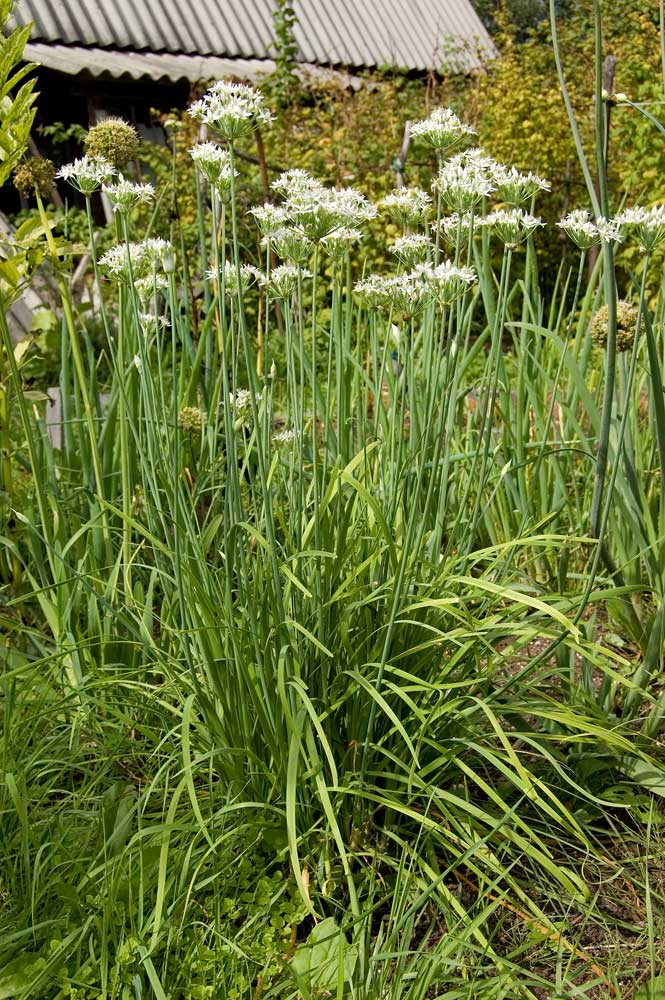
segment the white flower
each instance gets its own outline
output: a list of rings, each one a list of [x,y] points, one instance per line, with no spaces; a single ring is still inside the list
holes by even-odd
[[[639,207],[625,210],[615,220],[616,224],[631,228],[638,240],[642,252],[647,253],[652,251],[665,241],[665,205],[659,205],[649,208]]]
[[[336,230],[353,228],[375,217],[376,209],[361,193],[353,188],[333,189],[327,187],[303,170],[293,169],[282,174],[272,185],[273,189],[284,197],[282,227],[288,222],[312,242],[318,242],[333,234]],[[253,210],[259,224],[274,229],[279,227],[280,220],[274,208],[267,211]]]
[[[620,243],[622,240],[620,223],[616,220],[609,220],[601,216],[597,218],[595,224],[601,241],[609,243],[613,242]]]
[[[241,264],[239,271],[231,261],[226,260],[224,266],[224,286],[226,295],[231,296],[244,295],[248,289],[256,282],[262,282],[263,276],[257,268],[248,264]],[[209,280],[219,280],[218,270],[213,268],[206,273]]]
[[[289,215],[285,208],[271,203],[266,203],[249,209],[249,211],[254,217],[261,232],[265,236],[271,236],[286,225],[289,220]]]
[[[285,208],[295,227],[311,240],[317,242],[330,235],[336,230],[355,226],[373,217],[377,210],[358,192],[353,189],[334,190],[322,186],[294,192],[286,198]]]
[[[251,403],[251,393],[249,389],[241,388],[234,393],[229,393],[229,400],[231,408],[241,417],[249,410]],[[262,399],[262,392],[256,392],[254,398],[257,405]]]
[[[240,137],[250,134],[263,125],[269,125],[274,118],[264,106],[263,97],[260,92],[247,85],[216,81],[199,101],[194,102],[189,109],[190,116],[213,128],[226,139],[231,142]]]
[[[450,160],[461,165],[471,165],[478,170],[483,172],[490,181],[494,184],[495,177],[505,169],[503,165],[490,156],[482,147],[472,147],[455,154]]]
[[[154,199],[155,191],[151,184],[145,184],[135,183],[121,176],[115,183],[104,185],[102,189],[111,202],[114,212],[126,214],[139,204],[148,204]]]
[[[151,336],[157,333],[161,329],[165,329],[170,325],[165,316],[158,316],[152,313],[146,312],[142,312],[138,314],[139,322],[143,331],[146,336]]]
[[[161,267],[164,253],[172,250],[171,245],[168,241],[157,238],[139,242],[115,245],[100,258],[99,265],[110,276],[122,281],[130,281],[130,276],[136,282],[142,279],[152,280],[152,274]]]
[[[600,242],[600,235],[596,226],[591,220],[589,210],[575,209],[557,223],[558,227],[564,231],[575,245],[580,249],[587,250]]]
[[[544,225],[541,219],[535,217],[520,209],[513,208],[506,210],[498,210],[477,221],[478,226],[487,226],[493,229],[506,246],[514,249],[538,228]]]
[[[457,246],[458,236],[461,241],[468,240],[474,221],[474,217],[470,212],[463,215],[457,213],[441,218],[439,225],[439,231],[448,244],[453,246]]]
[[[278,444],[288,444],[292,442],[296,439],[296,431],[293,429],[286,429],[273,435],[273,441]]]
[[[412,272],[403,275],[383,276],[374,274],[355,284],[354,289],[362,301],[366,303],[369,308],[376,309],[394,309],[408,316],[414,316],[426,303],[431,296],[426,283],[420,274]]]
[[[204,142],[196,145],[189,150],[192,159],[200,171],[206,178],[212,187],[219,191],[221,197],[226,197],[230,194],[231,184],[233,176],[238,176],[238,171],[232,170],[229,152],[213,142]]]
[[[287,299],[297,288],[299,275],[303,278],[311,277],[311,273],[308,271],[290,264],[282,264],[273,269],[270,273],[267,285],[269,291],[272,296],[276,298]]]
[[[161,272],[153,271],[153,273],[134,280],[134,289],[142,303],[147,304],[151,298],[161,291],[167,288],[167,281],[165,277]]]
[[[321,240],[322,245],[333,260],[339,261],[342,260],[352,244],[358,242],[363,238],[363,234],[357,229],[353,227],[341,227]]]
[[[445,201],[452,211],[462,214],[469,211],[479,204],[481,200],[491,194],[495,187],[493,180],[484,168],[472,159],[466,160],[461,157],[455,157],[446,163],[440,171],[433,185],[434,189],[440,191]]]
[[[271,186],[273,190],[285,197],[296,195],[308,191],[320,191],[324,189],[324,185],[313,177],[306,171],[299,168],[293,168],[284,172],[273,182]]]
[[[56,176],[67,181],[77,190],[85,195],[89,195],[100,188],[102,184],[107,184],[116,172],[115,168],[103,157],[93,157],[86,155],[64,166],[57,172]]]
[[[416,187],[406,187],[396,190],[383,197],[379,203],[379,207],[392,219],[405,227],[423,223],[430,215],[432,208],[432,199],[426,191]]]
[[[389,248],[392,253],[396,255],[401,262],[410,267],[425,260],[432,246],[431,242],[428,236],[421,234],[412,234],[398,238]]]
[[[520,172],[514,167],[506,167],[500,166],[495,170],[494,179],[496,186],[496,196],[499,200],[516,207],[531,200],[538,192],[551,190],[551,186],[548,181],[531,172],[525,174]]]
[[[421,139],[432,147],[442,151],[446,151],[460,144],[466,137],[475,134],[474,130],[459,119],[450,108],[441,107],[434,110],[428,119],[412,124],[410,131],[411,135]]]
[[[277,254],[295,264],[302,264],[308,261],[313,251],[313,242],[300,231],[288,226],[285,226],[273,232],[270,236],[265,236],[261,242],[262,246],[271,245]]]
[[[476,280],[476,273],[472,268],[455,266],[449,259],[436,266],[418,265],[412,273],[412,280],[421,280],[427,285],[432,297],[441,305],[449,305],[462,295],[466,288]]]

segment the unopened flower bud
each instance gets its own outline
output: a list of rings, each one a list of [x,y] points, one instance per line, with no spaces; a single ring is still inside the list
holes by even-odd
[[[36,192],[42,197],[48,197],[52,190],[55,176],[55,167],[51,160],[40,157],[32,157],[19,165],[14,172],[13,179],[14,185],[21,194],[26,195]]]

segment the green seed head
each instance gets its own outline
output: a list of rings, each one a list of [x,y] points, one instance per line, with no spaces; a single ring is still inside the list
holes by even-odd
[[[49,196],[53,187],[55,175],[55,167],[51,160],[38,157],[32,157],[20,164],[14,172],[13,179],[14,185],[19,192],[26,196],[36,191],[43,199]]]
[[[617,323],[616,348],[619,353],[629,350],[634,342],[638,310],[637,306],[620,299],[617,303]],[[597,346],[603,348],[607,346],[609,309],[606,305],[598,310],[594,317],[591,327],[592,337]]]
[[[92,127],[88,132],[85,141],[85,150],[88,155],[95,158],[102,157],[110,163],[117,169],[123,169],[137,154],[140,142],[139,135],[134,127],[119,117],[110,117]]]
[[[202,424],[202,413],[200,409],[196,407],[185,407],[178,413],[178,426],[183,433],[193,436],[200,434]]]

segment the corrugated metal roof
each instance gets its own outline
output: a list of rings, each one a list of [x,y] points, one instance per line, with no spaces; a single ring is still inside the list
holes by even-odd
[[[266,59],[272,54],[274,0],[18,0],[13,17],[17,23],[35,22],[31,41],[94,48],[238,59]],[[322,65],[358,67],[394,66],[415,70],[436,69],[443,64],[452,69],[467,70],[478,64],[476,51],[494,54],[492,42],[468,0],[293,0],[297,19],[295,31],[300,61]]]
[[[148,78],[156,81],[163,80],[177,81],[188,80],[192,82],[232,76],[248,80],[254,80],[274,69],[275,63],[270,60],[226,59],[213,56],[199,56],[176,53],[160,53],[123,51],[59,44],[29,43],[24,50],[25,59],[66,74],[75,75],[84,72],[96,77],[106,75],[118,78],[127,77],[134,79]]]
[[[233,76],[245,80],[258,80],[275,69],[275,61],[268,59],[236,59],[182,54],[122,51],[92,47],[39,43],[27,43],[23,57],[28,61],[40,64],[56,71],[71,75],[86,73],[96,77],[107,75],[117,78],[128,77],[134,79],[148,78],[157,81],[163,80],[195,82]],[[359,77],[310,64],[301,64],[297,72],[303,79],[314,78],[318,79],[334,77],[336,81],[356,90],[363,84]]]

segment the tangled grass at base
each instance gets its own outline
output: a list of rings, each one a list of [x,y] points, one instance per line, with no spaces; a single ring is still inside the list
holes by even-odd
[[[91,220],[92,293],[106,333],[102,358],[95,353],[72,296],[69,267],[36,194],[62,303],[61,447],[55,447],[46,422],[48,401],[29,393],[3,317],[5,388],[18,442],[2,467],[9,517],[3,539],[7,646],[3,684],[1,995],[46,998],[382,998],[645,997],[663,962],[662,693],[665,510],[660,487],[665,438],[663,297],[647,298],[650,256],[665,236],[660,207],[612,218],[577,211],[560,223],[580,252],[546,301],[538,284],[538,199],[546,197],[547,181],[497,164],[467,142],[468,128],[444,108],[413,131],[440,156],[432,194],[403,189],[374,207],[357,189],[330,189],[299,169],[274,181],[275,204],[254,209],[266,266],[249,265],[239,239],[240,142],[271,117],[258,92],[219,82],[191,110],[216,137],[191,152],[201,179],[199,268],[191,274],[175,227],[170,242],[135,230],[136,206],[157,203],[160,195],[90,158],[61,171],[87,195],[103,182],[114,206],[117,246],[97,260]],[[393,273],[352,280],[350,257],[362,255],[362,233],[378,217],[400,222]],[[643,248],[639,270],[622,294],[632,303],[618,354],[613,245],[633,240]],[[617,914],[614,889],[632,901]],[[604,350],[591,333],[606,323]],[[588,253],[603,248],[589,273]]]

